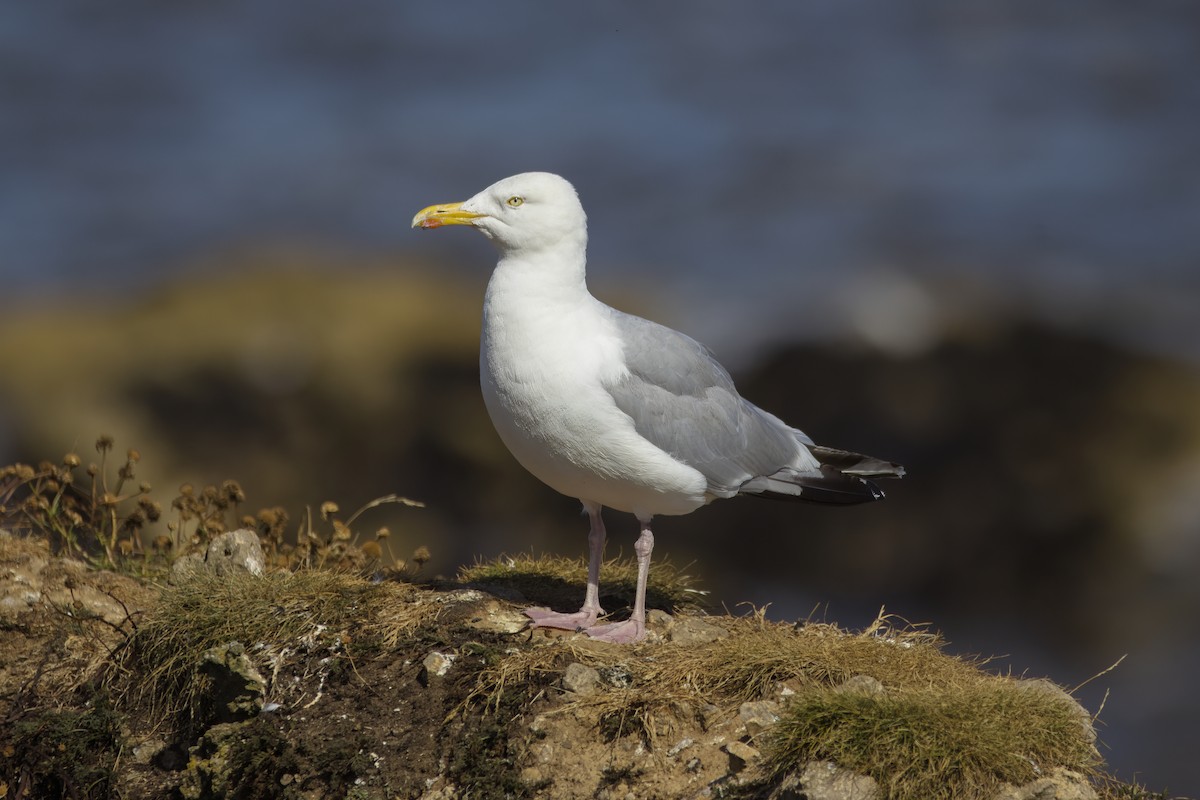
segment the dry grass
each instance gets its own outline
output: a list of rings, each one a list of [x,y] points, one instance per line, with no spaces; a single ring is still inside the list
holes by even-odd
[[[1068,697],[1040,682],[1021,681],[983,671],[980,664],[944,654],[939,639],[922,628],[896,627],[884,616],[862,633],[850,633],[828,624],[791,625],[768,622],[760,614],[745,618],[714,620],[731,632],[728,638],[700,646],[645,645],[628,650],[569,640],[513,653],[481,674],[471,701],[497,707],[507,689],[545,684],[573,661],[610,674],[617,670],[626,680],[593,695],[574,697],[558,710],[593,716],[601,730],[615,735],[638,734],[653,748],[674,723],[714,704],[720,714],[733,716],[740,702],[780,696],[781,685],[790,693],[781,722],[755,743],[764,751],[767,775],[777,778],[813,760],[828,760],[877,780],[886,798],[955,798],[991,796],[1003,781],[1021,785],[1056,766],[1098,778],[1100,759],[1081,711]],[[878,693],[848,689],[842,685],[855,676],[871,676],[883,686]]]
[[[136,630],[112,681],[125,706],[147,709],[154,722],[165,722],[194,708],[207,685],[199,669],[206,649],[239,641],[254,657],[264,675],[276,672],[288,661],[302,659],[314,653],[348,660],[352,642],[382,650],[393,648],[402,637],[436,616],[438,606],[421,603],[416,597],[421,591],[405,584],[374,583],[352,574],[320,570],[303,570],[296,572],[277,571],[258,576],[242,573],[219,576],[200,571],[178,585],[166,587],[152,616]]]
[[[781,722],[772,730],[768,745],[772,773],[782,775],[812,761],[831,761],[854,772],[875,778],[887,798],[986,798],[994,796],[1004,782],[1021,786],[1058,766],[1093,775],[1101,760],[1085,733],[1078,710],[1064,698],[1022,689],[1017,681],[980,674],[978,679],[950,686],[904,687],[878,694],[813,687],[803,690],[792,699]]]

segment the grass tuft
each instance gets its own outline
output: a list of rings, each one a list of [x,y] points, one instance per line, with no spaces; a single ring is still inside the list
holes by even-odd
[[[298,572],[271,571],[259,577],[240,572],[219,576],[199,571],[182,583],[164,588],[159,606],[135,632],[123,654],[120,674],[139,676],[135,684],[123,686],[123,702],[149,710],[152,718],[162,723],[197,707],[208,685],[200,669],[206,649],[236,641],[243,644],[265,676],[277,672],[285,661],[315,653],[349,660],[350,644],[366,641],[382,649],[393,648],[399,639],[436,615],[435,607],[413,601],[418,589],[404,584],[374,583],[352,574],[304,569]]]
[[[1022,689],[1015,680],[981,675],[977,681],[952,687],[912,687],[876,694],[853,691],[832,691],[814,686],[801,691],[791,700],[781,721],[771,730],[767,745],[770,771],[777,776],[800,769],[810,761],[828,761],[876,780],[886,798],[964,798],[993,796],[1005,782],[1021,786],[1058,766],[1092,776],[1101,763],[1097,752],[1083,732],[1079,710],[1068,699]]]

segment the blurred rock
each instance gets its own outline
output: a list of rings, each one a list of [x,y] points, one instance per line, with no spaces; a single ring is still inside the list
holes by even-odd
[[[770,795],[770,800],[879,800],[880,794],[877,783],[871,777],[857,775],[830,762],[814,762],[807,765],[799,775],[788,775]]]
[[[240,529],[218,535],[209,542],[204,554],[191,553],[178,557],[172,565],[171,574],[172,582],[184,579],[198,570],[205,570],[219,577],[235,572],[243,572],[256,576],[262,575],[265,564],[265,556],[257,533],[249,529]]]
[[[669,630],[667,639],[675,644],[688,645],[704,644],[728,637],[728,631],[721,627],[698,617],[690,616],[678,616],[674,625]]]
[[[1097,794],[1085,777],[1075,772],[1061,768],[1054,768],[1048,776],[1019,787],[1007,787],[995,796],[995,800],[1096,800]]]
[[[562,678],[562,685],[565,690],[580,695],[588,695],[593,694],[599,689],[601,680],[599,672],[595,669],[577,662],[573,662],[567,666]]]
[[[746,733],[749,737],[754,737],[779,722],[781,708],[780,704],[774,701],[750,701],[742,704],[739,709],[739,717],[745,727]]]

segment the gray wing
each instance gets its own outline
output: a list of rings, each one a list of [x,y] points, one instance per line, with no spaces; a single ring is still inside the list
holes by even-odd
[[[704,346],[680,333],[644,319],[616,312],[615,320],[621,336],[628,375],[606,386],[618,407],[632,419],[638,433],[664,451],[701,472],[708,481],[710,493],[719,496],[733,496],[752,478],[773,475],[792,464],[808,462],[802,445],[812,440],[740,397],[729,375]]]

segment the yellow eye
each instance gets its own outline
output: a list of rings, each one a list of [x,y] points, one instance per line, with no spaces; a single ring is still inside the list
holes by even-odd
[[[509,207],[515,208],[520,207],[525,202],[523,197],[519,196],[513,196],[508,198],[506,202]]]

